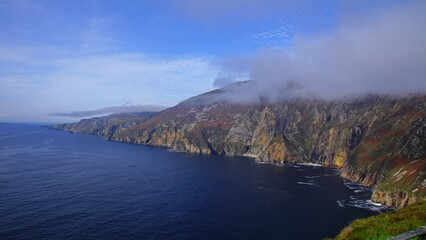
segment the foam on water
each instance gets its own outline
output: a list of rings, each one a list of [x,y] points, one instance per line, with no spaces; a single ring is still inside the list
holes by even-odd
[[[344,185],[348,188],[352,190],[357,193],[360,192],[365,192],[365,191],[373,193],[374,189],[370,187],[366,187],[361,184],[357,182],[344,179]]]
[[[297,182],[297,184],[306,185],[308,185],[320,188],[322,187],[317,184],[312,182]]]
[[[382,210],[386,210],[388,209],[387,207],[377,203],[372,202],[371,200],[359,199],[353,198],[355,199],[351,199],[348,203],[346,203],[347,206],[351,206],[353,207],[366,209],[370,211],[374,211],[381,212]]]
[[[337,203],[339,207],[344,208],[345,208],[345,206],[344,201],[346,200],[338,200]]]
[[[354,195],[349,196],[349,198],[336,201],[338,206],[343,208],[347,206],[352,207],[364,209],[375,212],[382,212],[391,209],[378,203],[374,203],[369,199],[374,190],[373,188],[363,186],[363,185],[357,182],[352,181],[344,179],[344,185],[349,189],[353,191]]]
[[[304,176],[305,178],[312,179],[319,178],[323,176],[324,175],[319,175],[317,176]]]

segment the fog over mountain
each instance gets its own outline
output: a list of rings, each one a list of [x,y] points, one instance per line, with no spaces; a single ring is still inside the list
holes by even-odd
[[[329,32],[324,32],[315,36],[296,36],[292,45],[279,48],[265,48],[253,54],[234,56],[221,59],[216,64],[221,67],[222,72],[215,82],[215,86],[222,86],[233,81],[239,81],[242,75],[247,74],[248,78],[257,82],[251,87],[245,87],[242,91],[233,88],[229,93],[222,96],[225,100],[243,103],[255,102],[264,99],[274,101],[282,98],[303,97],[315,97],[330,100],[346,97],[359,97],[368,94],[380,94],[403,95],[414,93],[426,94],[426,13],[426,4],[423,0],[407,6],[389,7],[376,12],[348,17],[334,30]]]
[[[157,105],[134,105],[130,102],[127,102],[127,103],[121,106],[115,106],[107,107],[99,109],[82,111],[76,111],[68,112],[61,113],[63,112],[51,113],[50,116],[74,117],[78,118],[85,117],[110,114],[115,113],[121,113],[144,112],[158,112],[168,108],[167,106]]]

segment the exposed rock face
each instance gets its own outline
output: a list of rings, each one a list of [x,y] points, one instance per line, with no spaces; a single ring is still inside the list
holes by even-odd
[[[393,206],[397,208],[402,208],[409,205],[414,203],[420,200],[421,199],[417,199],[417,196],[408,194],[406,191],[395,191],[389,192],[377,190],[375,190],[371,198],[373,202],[378,202],[385,205],[389,206]]]
[[[87,119],[84,119],[76,123],[66,124],[60,124],[51,128],[58,129],[70,132],[75,132],[79,133],[95,135],[104,136],[109,139],[110,137],[119,132],[127,129],[131,127],[144,122],[152,117],[156,113],[148,112],[143,112],[139,113],[130,113],[114,114],[104,117],[99,117]]]
[[[377,188],[372,200],[391,206],[401,207],[418,200],[424,199],[426,195],[426,158],[424,148],[426,144],[425,136],[426,118],[426,96],[415,96],[400,98],[385,96],[372,96],[361,99],[328,102],[316,100],[290,100],[271,103],[263,103],[248,105],[230,104],[220,101],[206,101],[220,94],[220,90],[216,90],[190,99],[155,115],[131,120],[123,118],[113,120],[106,118],[84,120],[79,123],[60,125],[54,128],[104,136],[111,140],[168,147],[176,151],[212,154],[237,155],[253,157],[258,161],[280,164],[287,163],[317,163],[322,165],[341,168],[341,176]]]

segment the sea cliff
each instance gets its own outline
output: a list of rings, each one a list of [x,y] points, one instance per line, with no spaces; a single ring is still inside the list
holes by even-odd
[[[208,154],[238,155],[252,157],[258,161],[278,164],[291,163],[315,163],[323,166],[339,168],[341,176],[375,188],[372,201],[398,208],[426,198],[426,157],[424,152],[426,119],[426,96],[395,97],[391,96],[370,96],[362,98],[329,101],[312,99],[289,99],[272,102],[264,101],[252,104],[230,103],[218,98],[224,91],[220,89],[187,100],[175,106],[158,113],[143,114],[130,117],[112,116],[82,120],[76,123],[58,125],[52,128],[68,131],[105,136],[108,140],[167,147],[179,152],[188,152]]]

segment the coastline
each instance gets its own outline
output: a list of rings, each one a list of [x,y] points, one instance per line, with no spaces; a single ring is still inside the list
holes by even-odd
[[[379,201],[375,201],[377,198],[372,199],[376,191],[376,188],[363,184],[363,183],[347,177],[343,174],[341,168],[337,168],[333,166],[324,165],[313,163],[302,163],[298,162],[292,163],[279,163],[272,161],[257,161],[258,156],[254,155],[247,154],[243,155],[233,154],[235,155],[230,155],[222,154],[223,156],[234,157],[245,157],[254,160],[256,164],[268,164],[281,167],[284,166],[298,167],[299,166],[320,167],[336,169],[338,171],[337,174],[343,179],[361,184],[364,187],[370,187],[373,191],[370,200],[373,204],[379,204],[380,206],[384,206],[388,208],[392,208],[394,206],[385,204]],[[97,136],[102,138],[107,141],[119,142],[124,143],[154,147],[166,149],[170,152],[179,153],[193,154],[202,155],[211,155],[214,153],[209,152],[209,153],[201,151],[202,152],[182,151],[177,151],[171,147],[160,145],[141,143],[143,142],[135,142],[122,140],[118,140],[112,139],[103,135],[84,133],[69,131],[61,129],[57,129],[49,127],[50,130],[54,130],[66,132],[72,134],[76,134],[74,133],[86,135]]]

